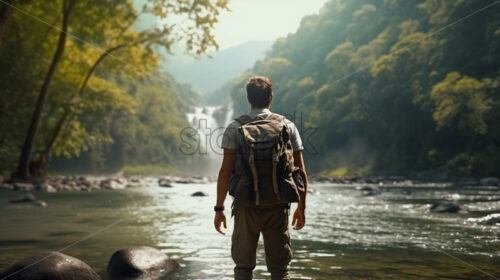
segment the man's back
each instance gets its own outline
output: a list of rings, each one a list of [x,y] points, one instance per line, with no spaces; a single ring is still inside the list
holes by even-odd
[[[258,206],[254,204],[239,203],[239,199],[235,199],[233,204],[234,224],[232,239],[231,253],[235,266],[235,279],[246,280],[252,279],[252,273],[256,263],[256,251],[259,237],[261,233],[264,239],[264,246],[266,253],[266,264],[273,280],[289,279],[289,266],[292,255],[289,228],[289,215],[290,207],[289,203],[272,203]],[[256,126],[252,132],[249,127],[259,122],[249,122],[242,127],[242,120],[232,122],[225,130],[221,145],[224,150],[224,156],[217,183],[217,199],[215,208],[216,214],[213,222],[216,230],[222,234],[221,226],[226,227],[226,219],[223,207],[230,183],[245,178],[246,182],[237,186],[247,190],[251,187],[255,192],[255,197],[261,197],[258,190],[262,186],[256,183],[260,180],[256,166],[249,173],[249,168],[235,168],[238,164],[242,165],[253,166],[255,154],[270,147],[263,146],[258,151],[254,150],[262,143],[262,135],[250,135],[256,131],[258,132],[261,128]],[[285,124],[277,127],[275,123],[271,126],[280,128],[282,133],[278,134],[276,129],[266,131],[276,140],[280,141],[277,135],[287,134],[287,150],[292,152],[283,157],[284,153],[279,154],[283,159],[287,159],[287,165],[302,179],[304,189],[298,195],[298,205],[293,215],[293,224],[295,229],[301,229],[305,223],[305,214],[307,186],[307,178],[302,153],[303,147],[298,130],[291,121],[284,119],[280,116],[279,120]],[[272,82],[266,77],[254,77],[249,80],[246,87],[248,100],[252,108],[246,119],[271,119],[269,107],[272,101]],[[276,191],[277,170],[275,165],[278,152],[272,154],[273,165],[271,175],[275,194],[280,194],[281,190]],[[246,169],[246,176],[241,177],[233,171],[243,170]],[[297,178],[283,178],[281,175],[280,180],[286,179],[295,181],[289,185],[295,184]],[[281,202],[281,196],[277,195],[279,202]],[[246,145],[244,150],[240,145]],[[260,155],[270,155],[264,152]],[[263,187],[269,186],[266,182]],[[270,174],[260,174],[265,176]]]

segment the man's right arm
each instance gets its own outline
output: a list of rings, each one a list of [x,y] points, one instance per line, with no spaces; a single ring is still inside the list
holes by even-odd
[[[229,181],[235,164],[236,158],[236,153],[234,149],[224,149],[224,153],[223,160],[219,173],[217,184],[217,195],[216,206],[220,207],[224,205],[224,202],[227,195]],[[221,229],[222,224],[227,229],[226,219],[225,215],[223,211],[217,211],[214,220],[214,225],[217,231],[222,234],[226,234]]]
[[[217,195],[216,206],[220,207],[224,205],[224,202],[227,195],[229,181],[232,174],[232,171],[234,167],[236,158],[236,153],[234,149],[224,149],[224,153],[223,160],[219,173],[217,184]]]

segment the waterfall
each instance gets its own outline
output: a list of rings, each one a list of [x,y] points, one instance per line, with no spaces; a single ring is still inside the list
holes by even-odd
[[[187,115],[188,120],[197,133],[199,139],[198,152],[199,154],[208,156],[210,163],[203,172],[207,172],[211,174],[216,174],[221,165],[223,151],[220,147],[224,130],[231,121],[233,112],[232,105],[225,105],[221,106],[212,106],[194,107]]]

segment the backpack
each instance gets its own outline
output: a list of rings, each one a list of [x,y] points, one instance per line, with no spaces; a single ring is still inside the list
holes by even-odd
[[[299,168],[294,165],[293,152],[289,133],[283,116],[272,113],[266,117],[261,115],[253,118],[245,114],[235,119],[242,125],[238,130],[238,146],[235,167],[229,183],[229,194],[239,201],[253,201],[255,205],[296,202],[300,201],[300,193],[304,191],[304,185],[302,179],[299,175]]]

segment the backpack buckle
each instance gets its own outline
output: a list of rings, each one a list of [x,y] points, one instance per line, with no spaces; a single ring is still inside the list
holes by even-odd
[[[276,151],[274,151],[272,157],[272,159],[273,163],[277,163],[279,161],[278,157],[278,153],[277,155]]]

